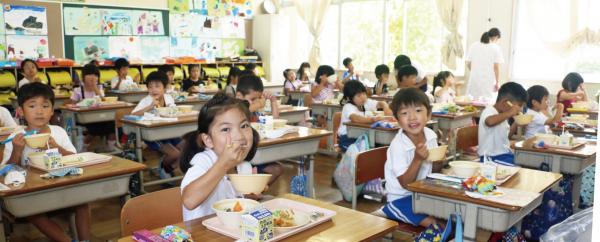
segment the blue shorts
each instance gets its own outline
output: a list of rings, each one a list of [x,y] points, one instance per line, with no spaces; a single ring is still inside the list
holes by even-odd
[[[499,164],[509,166],[515,166],[514,161],[514,154],[512,153],[504,153],[506,154],[502,154],[495,156],[490,156],[491,160]],[[483,156],[480,156],[480,162],[483,162]]]
[[[161,146],[168,144],[170,144],[174,146],[177,146],[181,140],[180,138],[173,138],[175,139],[170,139],[155,141],[144,141],[148,146],[151,150],[156,151],[160,151]]]
[[[424,219],[429,216],[422,214],[415,214],[412,209],[412,195],[410,195],[405,197],[392,201],[388,203],[383,207],[383,211],[386,215],[387,218],[398,221],[411,224],[415,226],[419,226],[419,225]]]
[[[350,145],[354,143],[357,140],[353,138],[350,138],[346,135],[340,135],[342,136],[338,136],[338,145],[343,152],[347,152],[346,151]]]

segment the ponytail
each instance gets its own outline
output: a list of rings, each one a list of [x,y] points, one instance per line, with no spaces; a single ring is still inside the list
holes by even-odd
[[[481,43],[488,44],[490,41],[490,37],[488,32],[484,32],[481,37],[480,41]]]
[[[435,93],[436,87],[441,87],[443,88],[446,84],[445,80],[449,77],[454,75],[449,71],[440,71],[434,78],[433,82],[433,86],[432,95],[435,96]]]

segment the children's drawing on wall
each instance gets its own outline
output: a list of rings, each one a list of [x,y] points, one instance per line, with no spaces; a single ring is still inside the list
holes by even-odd
[[[198,36],[210,38],[221,38],[222,36],[220,25],[219,21],[217,21],[217,18],[208,16],[200,15],[196,15],[196,19],[197,19],[195,22],[200,24],[195,24],[193,30],[193,36]]]
[[[170,14],[170,34],[171,36],[182,37],[191,37],[193,34],[193,27],[195,22],[194,19],[195,19],[197,15],[195,14]]]
[[[3,5],[4,18],[4,22],[6,34],[23,35],[47,35],[47,25],[46,10],[44,7],[30,6],[20,6],[5,4],[7,5]]]
[[[214,61],[218,57],[220,56],[221,50],[221,46],[222,44],[220,39],[198,38],[193,38],[192,42],[193,56],[197,59],[202,59],[210,61]]]
[[[107,37],[74,37],[74,58],[77,63],[86,63],[92,60],[97,60],[101,61],[109,57],[109,46]]]
[[[164,30],[162,18],[162,13],[158,11],[132,11],[131,13],[134,24],[134,34],[139,35],[164,35]]]
[[[98,9],[85,7],[81,8],[66,7],[63,9],[64,21],[64,30],[66,35],[102,35],[102,23],[101,10]]]
[[[170,52],[169,50],[170,46],[169,37],[164,36],[156,37],[144,36],[140,37],[141,41],[142,55],[142,59],[144,63],[162,63],[162,58],[165,57],[170,56]]]
[[[5,60],[6,58],[6,44],[4,36],[1,36],[0,39],[0,60]]]
[[[7,59],[13,59],[22,60],[28,58],[34,59],[41,58],[49,58],[48,40],[47,36],[40,36],[18,35],[6,35],[7,55]]]
[[[170,46],[170,52],[172,57],[176,57],[191,56],[192,54],[191,49],[192,51],[192,38],[180,37],[171,37]]]
[[[225,16],[226,11],[225,10],[227,3],[228,5],[227,1],[217,0],[207,0],[208,15],[211,16],[220,17]]]
[[[223,39],[222,42],[222,53],[220,57],[236,57],[242,55],[245,47],[245,43],[244,39]]]
[[[140,38],[132,36],[112,36],[108,38],[109,44],[109,57],[122,57],[127,59],[131,62],[132,61],[141,61],[142,57],[141,50]]]
[[[222,31],[222,37],[225,38],[239,38],[237,39],[245,38],[245,22],[243,18],[237,17],[221,17],[223,18],[219,18],[221,33]]]
[[[190,9],[190,0],[169,0],[168,3],[168,5],[170,12],[181,13],[187,13]]]
[[[229,16],[234,16],[247,18],[251,18],[253,16],[253,12],[252,10],[253,6],[251,0],[231,0],[228,4],[227,8],[226,9],[226,15]]]
[[[208,15],[208,0],[194,0],[193,3],[194,9],[189,11],[203,15]]]
[[[4,17],[3,4],[0,4],[0,35],[4,35],[5,33],[5,24]]]
[[[102,10],[103,14],[102,21],[102,35],[132,35],[132,24],[131,17],[129,11],[115,10],[111,10],[105,9],[107,10]]]

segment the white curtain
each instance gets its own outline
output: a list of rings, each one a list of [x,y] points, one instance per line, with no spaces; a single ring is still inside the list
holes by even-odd
[[[309,62],[311,66],[315,67],[319,66],[320,62],[320,50],[319,37],[322,31],[324,25],[323,24],[327,10],[330,5],[332,1],[330,0],[294,0],[294,3],[298,11],[299,15],[304,21],[307,25],[310,32],[314,38],[313,44],[310,51],[309,58]]]
[[[591,4],[599,4],[588,0],[574,0],[570,1],[556,0],[528,0],[520,2],[522,7],[526,8],[526,16],[519,16],[519,17],[528,19],[536,34],[543,43],[546,48],[554,53],[564,57],[568,55],[579,46],[585,44],[596,45],[600,45],[600,27],[598,26],[597,13],[592,12]]]
[[[441,20],[446,28],[450,33],[446,37],[441,49],[442,61],[448,68],[455,70],[456,68],[456,58],[462,58],[464,54],[464,49],[462,45],[462,36],[458,32],[462,12],[463,0],[437,0],[437,9]]]

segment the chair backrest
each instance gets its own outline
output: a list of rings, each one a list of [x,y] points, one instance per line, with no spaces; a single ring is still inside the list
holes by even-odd
[[[471,126],[460,128],[458,129],[456,137],[456,147],[457,151],[463,151],[475,146],[478,146],[478,127],[476,124],[475,126]]]
[[[361,184],[374,179],[379,178],[385,178],[384,168],[387,158],[387,154],[388,146],[384,146],[386,147],[381,147],[362,152],[357,155],[355,162],[355,184]]]
[[[169,225],[183,222],[181,191],[179,187],[176,187],[145,194],[131,199],[122,207],[120,219],[121,229],[122,236],[129,236],[133,234],[133,232],[143,229],[153,229]]]
[[[338,144],[337,140],[338,142],[337,132],[341,122],[341,112],[335,112],[333,115],[332,119],[333,123],[333,144]]]
[[[309,107],[309,109],[312,105],[313,101],[313,99],[310,93],[308,93],[304,95],[304,105],[305,107]]]
[[[133,110],[133,108],[131,107],[129,108],[125,108],[117,109],[115,112],[115,127],[117,128],[121,128],[123,125],[121,119],[126,115],[130,115]]]

